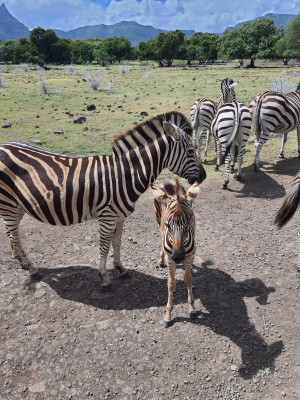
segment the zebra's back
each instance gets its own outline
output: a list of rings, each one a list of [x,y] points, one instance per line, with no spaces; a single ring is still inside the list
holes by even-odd
[[[200,98],[195,101],[191,108],[191,121],[192,127],[199,126],[203,129],[210,129],[211,123],[215,115],[216,111],[217,103],[212,100],[205,98]]]

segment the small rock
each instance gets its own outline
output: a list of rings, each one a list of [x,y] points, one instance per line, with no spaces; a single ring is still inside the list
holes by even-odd
[[[53,131],[55,132],[53,133],[58,134],[64,134],[64,131],[62,129],[58,129]]]
[[[12,126],[11,123],[4,123],[6,124],[2,124],[2,128],[10,128]]]
[[[92,111],[96,109],[96,106],[93,104],[88,104],[86,108],[88,111]]]
[[[81,124],[86,121],[86,117],[82,116],[80,117],[79,117],[73,120],[73,123],[77,124]]]

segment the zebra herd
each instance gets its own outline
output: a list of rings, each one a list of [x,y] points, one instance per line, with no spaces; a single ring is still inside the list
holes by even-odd
[[[175,267],[179,262],[185,265],[185,280],[188,290],[189,311],[191,318],[195,315],[191,270],[195,252],[195,220],[192,203],[199,190],[198,186],[207,176],[201,160],[201,143],[205,130],[212,133],[216,141],[217,155],[216,170],[221,165],[221,152],[227,166],[222,187],[226,188],[229,181],[229,174],[234,168],[235,147],[237,143],[238,172],[235,179],[241,179],[241,167],[253,119],[256,138],[254,168],[259,169],[259,153],[271,132],[288,132],[297,127],[299,147],[300,127],[299,123],[300,105],[300,90],[284,95],[273,92],[266,92],[258,96],[249,107],[236,100],[235,89],[238,83],[226,77],[222,82],[218,103],[204,98],[196,100],[191,109],[191,124],[182,113],[174,111],[158,115],[138,125],[115,139],[112,148],[112,155],[85,157],[71,157],[53,153],[24,142],[13,142],[0,145],[0,216],[3,220],[9,238],[13,256],[18,260],[22,268],[28,270],[32,279],[40,279],[39,270],[30,263],[19,239],[19,225],[25,213],[44,223],[67,226],[93,219],[98,219],[100,238],[100,256],[99,275],[103,287],[108,288],[111,283],[107,273],[107,255],[112,244],[114,267],[125,277],[129,271],[122,265],[120,255],[122,231],[125,220],[134,210],[136,201],[152,185],[156,217],[162,234],[162,249],[160,255],[160,265],[166,262],[168,269],[168,302],[164,325],[170,326],[173,304],[172,299],[175,286]],[[283,204],[275,221],[280,228],[292,216],[300,201],[300,180],[299,175],[291,193]],[[186,191],[177,178],[174,183],[167,183],[157,187],[152,184],[165,168],[182,178],[187,179],[191,187]],[[198,127],[202,130],[197,138]]]

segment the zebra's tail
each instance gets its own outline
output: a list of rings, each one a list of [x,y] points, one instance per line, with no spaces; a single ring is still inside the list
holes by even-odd
[[[197,99],[195,103],[193,105],[191,109],[191,124],[193,129],[199,124],[198,121],[198,117],[200,109],[200,107],[202,104],[202,99]]]
[[[227,154],[236,138],[239,128],[240,124],[241,114],[239,103],[236,101],[233,102],[233,103],[235,107],[234,114],[234,128],[233,130],[230,138],[226,145],[226,150]]]
[[[260,118],[260,110],[261,110],[263,95],[266,93],[262,93],[257,100],[255,109],[254,109],[252,126],[252,130],[254,135],[255,135],[256,141],[259,141],[261,133]]]
[[[274,223],[279,229],[283,227],[293,216],[297,209],[300,203],[300,173],[298,173],[293,182],[288,192],[285,197],[281,206],[277,212],[275,216]]]

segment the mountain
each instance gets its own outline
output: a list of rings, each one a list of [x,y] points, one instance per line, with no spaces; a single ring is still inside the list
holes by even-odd
[[[3,3],[0,7],[0,41],[2,40],[15,39],[22,37],[29,37],[30,32],[28,28],[23,24],[21,23],[11,15],[4,4]]]
[[[282,26],[286,29],[287,26],[291,20],[291,19],[295,17],[295,15],[291,14],[279,14],[269,13],[261,17],[259,17],[249,21],[245,21],[241,23],[236,24],[234,27],[229,27],[226,29],[233,30],[241,26],[247,22],[251,22],[251,23],[260,18],[264,18],[267,17],[272,18],[276,27]]]
[[[149,40],[150,38],[154,38],[161,32],[168,32],[167,30],[157,29],[151,26],[145,26],[137,23],[133,21],[123,21],[110,25],[104,25],[104,24],[89,26],[80,27],[66,32],[61,30],[54,29],[54,31],[58,37],[64,38],[75,39],[79,39],[96,38],[103,39],[114,36],[122,36],[126,38],[130,41],[132,45],[136,45],[140,42]],[[191,30],[183,30],[183,31],[187,37],[195,33],[195,31]]]

